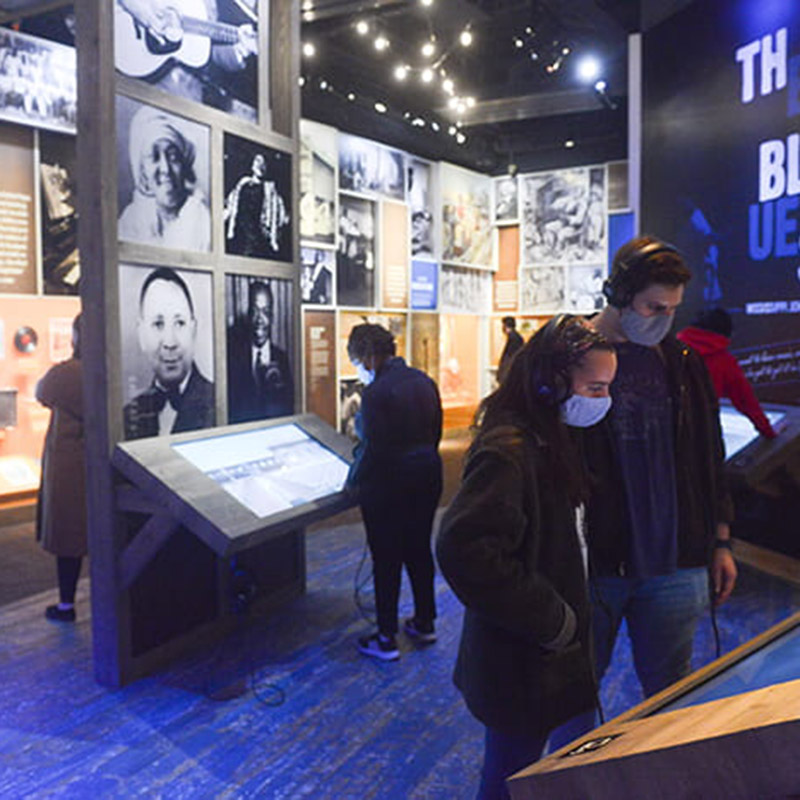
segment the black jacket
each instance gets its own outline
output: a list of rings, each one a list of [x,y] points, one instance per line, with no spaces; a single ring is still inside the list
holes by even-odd
[[[595,705],[596,691],[590,656],[589,607],[584,570],[573,508],[564,489],[552,479],[544,444],[531,431],[519,425],[501,425],[481,433],[468,458],[460,490],[443,517],[437,544],[437,554],[441,571],[466,608],[454,680],[472,714],[486,725],[510,734],[533,735],[546,732]]]
[[[717,399],[704,363],[698,353],[669,335],[661,344],[673,402],[675,439],[674,444],[678,515],[678,567],[704,566],[709,565],[717,522],[730,522],[733,517],[733,508],[724,473],[724,454]],[[614,412],[613,405],[611,411],[602,422],[583,431],[583,448],[591,480],[591,497],[587,510],[588,542],[593,573],[603,575],[625,573],[630,546],[631,529],[624,483],[621,478],[610,418]]]

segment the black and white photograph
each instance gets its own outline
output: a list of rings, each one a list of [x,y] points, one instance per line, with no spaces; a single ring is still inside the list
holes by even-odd
[[[211,274],[163,266],[155,267],[121,264],[119,276],[120,288],[121,370],[125,439],[136,439],[206,428],[216,425],[214,378],[212,283]]]
[[[32,126],[75,134],[77,121],[77,73],[75,47],[17,32],[3,27],[0,31],[0,119]]]
[[[339,431],[353,441],[358,441],[358,436],[356,430],[356,418],[361,406],[363,385],[358,378],[346,378],[339,381]]]
[[[301,131],[299,176],[300,194],[300,236],[302,240],[334,246],[335,242],[336,223],[335,210],[336,186],[336,151],[337,133],[335,129],[307,120],[300,120]]]
[[[448,265],[442,265],[440,272],[440,311],[444,313],[465,312],[482,314],[489,313],[491,305],[491,294],[492,288],[491,273],[481,270]]]
[[[120,73],[143,81],[159,89],[229,113],[252,122],[258,122],[258,79],[267,80],[268,54],[259,53],[258,0],[115,0],[114,34],[115,66]]]
[[[375,228],[376,206],[375,202],[343,194],[339,195],[339,235],[336,259],[336,282],[337,304],[341,306],[370,307],[375,306]]]
[[[79,293],[80,265],[77,236],[78,224],[76,185],[77,160],[76,155],[76,141],[74,136],[43,131],[39,135],[40,204],[41,244],[44,294],[75,295]]]
[[[517,222],[519,217],[518,184],[516,176],[507,175],[494,179],[493,183],[494,197],[494,220],[496,224],[512,224]]]
[[[339,134],[339,189],[361,193],[377,193],[392,199],[405,200],[405,179],[404,156],[402,152],[383,146],[370,140],[348,135]]]
[[[432,206],[431,167],[429,163],[415,159],[409,159],[407,170],[407,199],[409,207],[411,220],[411,253],[413,258],[434,258],[434,232]]]
[[[573,261],[596,262],[605,258],[607,237],[606,226],[606,191],[604,167],[580,168],[523,176],[523,264],[567,263]]]
[[[156,107],[140,103],[122,95],[116,95],[118,165],[118,235],[120,240],[174,249],[208,251],[211,247],[211,216],[209,195],[210,177],[209,153],[210,133],[209,128]]]
[[[333,305],[333,280],[335,265],[335,254],[333,250],[308,247],[301,247],[301,299],[303,303],[317,305]]]
[[[225,279],[228,424],[293,415],[295,402],[294,385],[295,363],[292,344],[294,324],[292,296],[292,284],[291,280],[228,274]]]
[[[539,314],[556,312],[565,309],[565,268],[562,264],[537,267],[523,267],[520,271],[520,312],[525,313]]]
[[[604,297],[602,287],[607,274],[603,264],[570,264],[567,271],[567,302],[566,307],[568,311],[579,313],[589,313],[603,309],[604,304]]]
[[[291,181],[292,177],[291,154],[266,145],[229,134],[224,135],[224,180],[225,196],[223,217],[225,248],[227,254],[269,259],[288,262],[292,261]]]

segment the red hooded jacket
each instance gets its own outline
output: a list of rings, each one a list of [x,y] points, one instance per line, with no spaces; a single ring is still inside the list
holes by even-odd
[[[738,410],[749,418],[760,433],[767,438],[774,438],[776,433],[766,417],[754,392],[737,360],[729,351],[730,339],[724,335],[697,327],[691,326],[679,331],[677,338],[697,351],[703,359],[710,374],[714,388],[718,398],[727,397]]]

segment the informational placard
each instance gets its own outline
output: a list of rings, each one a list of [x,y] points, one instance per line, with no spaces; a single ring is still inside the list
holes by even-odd
[[[304,341],[306,402],[305,407],[307,411],[316,414],[332,426],[336,427],[335,311],[307,310],[304,313]]]
[[[439,265],[434,262],[414,259],[411,265],[411,309],[430,310],[436,309],[438,300],[438,279]]]
[[[33,132],[29,129],[4,124],[0,129],[0,162],[3,166],[0,176],[0,293],[32,293],[36,291],[34,219],[34,209],[33,205],[34,183]]]
[[[408,308],[409,248],[408,207],[404,204],[385,201],[382,205],[381,267],[382,307],[387,308]]]
[[[518,297],[519,291],[518,272],[520,245],[520,230],[518,225],[509,225],[498,228],[498,269],[493,278],[493,311],[498,312],[515,312],[518,307]]]

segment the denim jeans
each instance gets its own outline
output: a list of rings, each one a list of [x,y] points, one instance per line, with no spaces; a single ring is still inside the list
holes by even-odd
[[[481,780],[476,800],[510,800],[510,794],[505,783],[505,779],[539,759],[547,737],[546,735],[516,736],[509,735],[492,728],[486,727],[484,759],[481,776]]]
[[[622,618],[626,620],[633,653],[634,666],[645,696],[650,697],[690,673],[694,634],[698,621],[709,604],[709,580],[706,568],[678,569],[672,573],[645,579],[611,576],[593,577],[590,587],[592,603],[596,677],[599,683],[607,670]],[[600,723],[595,712],[588,712],[570,720],[552,733],[546,751],[551,752],[582,736]]]

